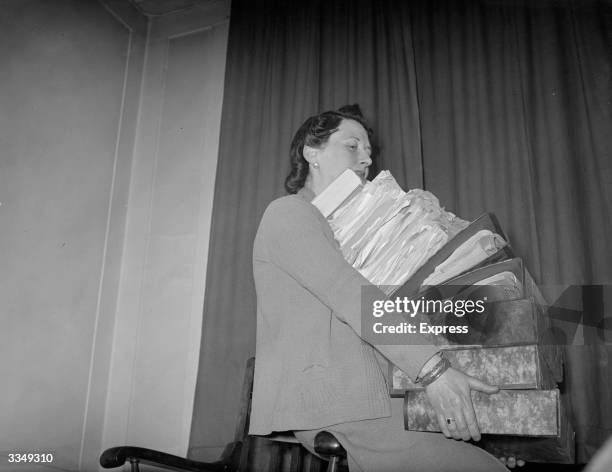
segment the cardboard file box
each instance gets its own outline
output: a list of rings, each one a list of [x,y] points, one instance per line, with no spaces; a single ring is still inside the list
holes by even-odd
[[[445,353],[453,367],[492,385],[496,385],[503,389],[549,389],[555,387],[556,383],[538,345],[526,345],[490,348],[477,348],[445,350]],[[402,396],[406,390],[422,390],[421,386],[412,382],[410,378],[397,368],[393,366],[391,376],[391,396]]]
[[[556,389],[546,391],[507,391],[489,396],[479,393],[472,396],[480,428],[483,433],[481,440],[475,444],[497,457],[513,456],[531,462],[562,463],[570,464],[575,462],[575,435],[568,418],[568,413],[563,396]],[[424,392],[411,392],[405,397],[404,416],[406,429],[434,431],[438,429],[436,419],[429,416],[433,413]],[[519,430],[523,436],[515,435]],[[506,434],[498,434],[501,430]]]
[[[435,287],[422,287],[421,295],[427,298],[443,298],[486,299],[489,303],[502,300],[506,301],[518,299],[531,299],[537,304],[545,306],[547,303],[536,284],[533,278],[526,269],[521,258],[516,257],[501,261],[489,263],[470,270]],[[497,285],[475,285],[481,281],[504,272],[508,272],[514,275],[518,283],[516,287],[509,287]]]
[[[550,390],[504,390],[490,395],[472,390],[472,399],[476,416],[481,433],[486,434],[560,438],[563,432],[563,422],[566,421],[558,389]],[[440,430],[435,413],[424,391],[409,391],[405,393],[404,408],[404,419],[405,429],[415,431],[438,432]]]
[[[427,298],[482,300],[486,299],[484,312],[480,314],[467,314],[460,318],[451,314],[430,316],[432,324],[469,325],[468,333],[439,335],[434,340],[435,344],[499,346],[534,343],[539,345],[556,381],[560,383],[563,379],[563,348],[553,334],[546,301],[520,258],[513,258],[473,270],[454,278],[439,286],[429,288],[423,296]],[[511,272],[518,281],[517,287],[478,285],[473,284],[503,272]]]
[[[539,305],[530,299],[513,300],[484,303],[484,312],[467,314],[462,317],[458,317],[451,313],[429,315],[429,323],[438,326],[468,326],[467,333],[452,332],[443,333],[432,338],[433,343],[440,346],[481,346],[486,347],[525,344],[555,344],[546,312],[547,307]]]

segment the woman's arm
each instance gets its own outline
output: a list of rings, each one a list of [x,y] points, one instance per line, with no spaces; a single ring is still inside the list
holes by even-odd
[[[315,207],[298,197],[289,197],[274,201],[265,212],[260,225],[257,244],[262,245],[268,259],[314,295],[323,303],[328,306],[341,321],[347,323],[357,334],[363,338],[361,325],[362,307],[371,307],[374,300],[383,300],[387,298],[383,292],[374,287],[357,271],[345,261],[339,249],[332,238],[330,226]],[[405,344],[400,346],[394,345],[374,345],[383,355],[414,379],[426,361],[439,350],[422,334],[405,334]],[[407,320],[400,313],[385,314],[385,324],[398,324]],[[363,292],[362,287],[370,287]]]
[[[363,339],[361,326],[362,304],[370,307],[375,299],[382,300],[387,297],[382,291],[372,288],[372,284],[345,261],[339,249],[330,237],[331,231],[327,222],[313,205],[297,197],[289,197],[274,201],[265,212],[258,233],[258,244],[262,245],[268,259],[327,305],[340,320],[346,323]],[[441,428],[446,436],[464,440],[480,438],[469,390],[474,389],[489,393],[497,391],[497,387],[487,385],[450,367],[445,373],[427,387],[427,394],[436,411]],[[414,380],[424,365],[438,350],[425,336],[415,333],[405,335],[405,345],[373,345],[377,350]],[[398,324],[407,320],[401,314],[390,313],[385,315],[387,324]],[[372,289],[362,291],[366,285]],[[450,426],[446,418],[452,419]]]

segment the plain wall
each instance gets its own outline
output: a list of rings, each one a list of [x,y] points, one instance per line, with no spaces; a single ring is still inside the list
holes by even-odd
[[[0,15],[3,39],[0,43],[0,278],[0,331],[2,392],[0,396],[0,470],[15,470],[6,460],[7,452],[53,452],[55,461],[48,467],[28,465],[27,470],[96,470],[102,448],[128,443],[158,448],[183,455],[187,451],[197,371],[208,246],[222,97],[229,12],[229,1],[212,1],[190,13],[174,14],[149,21],[124,0],[3,0]]]
[[[114,317],[113,280],[118,281],[123,237],[126,199],[132,148],[129,137],[119,131],[127,112],[125,92],[133,89],[134,78],[128,74],[128,66],[134,58],[132,32],[97,1],[43,0],[3,0],[0,21],[3,38],[0,42],[0,223],[0,253],[2,273],[0,288],[0,375],[2,382],[0,413],[0,443],[3,453],[0,469],[14,470],[18,467],[7,462],[6,452],[52,452],[55,470],[78,470],[84,425],[90,391],[91,367],[95,334],[100,317]],[[37,471],[33,464],[19,467]]]

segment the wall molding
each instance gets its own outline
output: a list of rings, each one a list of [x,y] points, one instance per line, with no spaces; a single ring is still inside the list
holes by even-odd
[[[219,136],[230,1],[211,2],[207,7],[150,18],[147,23],[136,118],[129,176],[129,193],[125,221],[117,304],[113,319],[113,328],[102,437],[97,454],[107,447],[126,444],[156,448],[177,455],[186,455],[190,434],[201,338],[203,303],[215,173]],[[186,142],[174,134],[174,122],[184,120],[174,101],[192,105],[181,92],[182,73],[190,90],[196,90],[198,99],[206,102],[190,111],[185,130],[191,133]],[[93,445],[83,448],[83,465],[92,464],[94,449]],[[186,58],[192,57],[201,41],[203,64]],[[130,22],[135,9],[117,12],[122,21]],[[188,199],[189,215],[181,213],[182,194]],[[103,0],[109,7],[124,3],[117,0]],[[196,180],[184,177],[193,166]],[[174,229],[171,223],[175,221],[189,229]],[[156,426],[161,417],[168,420],[162,429]],[[171,369],[163,377],[159,377],[159,368]],[[172,206],[179,202],[178,217]],[[168,90],[169,80],[173,80],[172,90]]]
[[[106,404],[109,386],[109,375],[112,359],[112,345],[114,337],[120,278],[126,224],[130,177],[138,112],[147,32],[147,20],[129,3],[118,0],[99,0],[100,5],[128,32],[125,50],[125,59],[120,112],[117,118],[117,126],[111,186],[109,191],[104,251],[97,299],[88,384],[79,455],[79,470],[94,470],[98,468],[98,457],[102,450],[102,440],[104,431]]]

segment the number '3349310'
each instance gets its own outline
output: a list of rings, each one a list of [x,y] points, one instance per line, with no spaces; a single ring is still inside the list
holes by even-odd
[[[25,452],[21,453],[7,453],[8,463],[48,463],[53,462],[53,454],[49,453],[38,453]]]

